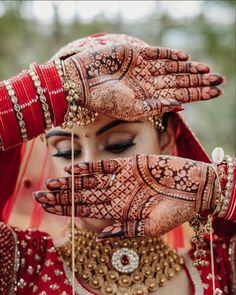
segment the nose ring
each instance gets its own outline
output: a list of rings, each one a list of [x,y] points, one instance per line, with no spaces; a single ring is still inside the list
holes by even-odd
[[[109,186],[110,188],[113,184],[115,180],[116,176],[116,174],[112,174],[112,175],[109,182]]]

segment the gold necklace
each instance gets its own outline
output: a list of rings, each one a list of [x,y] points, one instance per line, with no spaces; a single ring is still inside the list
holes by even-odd
[[[80,229],[75,226],[75,275],[83,279],[90,287],[100,290],[101,294],[109,295],[118,294],[129,294],[146,295],[149,291],[153,291],[164,285],[167,281],[171,279],[181,270],[184,263],[183,257],[177,252],[164,243],[163,239],[157,238],[116,238],[100,242],[96,242],[96,235],[92,232],[86,229]],[[71,233],[70,231],[69,240],[64,244],[57,248],[63,259],[69,268],[71,268],[72,262],[72,252]]]

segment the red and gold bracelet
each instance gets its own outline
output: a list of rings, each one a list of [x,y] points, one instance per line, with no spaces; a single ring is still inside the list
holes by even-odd
[[[63,123],[65,114],[67,109],[67,104],[65,94],[63,89],[62,82],[56,68],[55,64],[52,62],[45,65],[39,66],[34,64],[34,66],[39,76],[42,75],[43,78],[46,84],[46,87],[51,105],[53,113],[54,119],[54,125],[57,126],[61,125]]]
[[[26,128],[26,124],[24,118],[23,113],[22,113],[20,104],[18,103],[18,99],[16,95],[15,91],[12,86],[9,80],[3,82],[7,90],[9,96],[12,103],[13,108],[15,112],[16,117],[18,121],[19,129],[20,127],[21,137],[22,141],[24,142],[28,141],[28,136]]]
[[[23,94],[24,94],[24,107],[27,108],[27,111],[32,113],[32,121],[28,121],[31,123],[32,127],[33,127],[31,131],[32,133],[32,137],[36,137],[36,136],[44,131],[45,127],[43,113],[42,111],[40,102],[35,88],[29,75],[27,71],[26,71],[22,74],[22,78],[20,80],[21,85]]]
[[[1,81],[0,84],[0,96],[1,102],[0,119],[0,123],[1,145],[1,149],[6,149],[10,147],[14,147],[19,144],[20,141],[21,143],[21,135],[17,119],[11,102],[7,91],[5,86]],[[8,123],[11,122],[11,124]]]
[[[33,65],[30,66],[29,74],[31,78],[36,89],[37,94],[41,103],[41,106],[43,113],[45,124],[45,129],[48,130],[52,127],[52,122],[51,115],[49,109],[49,105],[48,105],[46,96],[43,94],[47,91],[42,87],[42,84],[36,71]]]
[[[27,99],[28,92],[25,93],[21,83],[22,77],[24,74],[22,73],[17,76],[11,79],[11,83],[13,88],[14,88],[17,99],[18,97],[18,102],[21,107],[21,109],[25,122],[27,131],[28,139],[28,140],[34,137],[34,124],[31,123],[35,120],[34,119],[33,114],[30,106],[31,102],[32,101]]]
[[[228,155],[224,156],[224,150],[219,147],[213,150],[212,154],[212,158],[216,166],[216,173],[219,180],[220,192],[220,197],[216,209],[218,217],[223,218],[229,220],[236,218],[236,188],[234,184],[236,176],[236,161]]]
[[[234,172],[235,160],[229,156],[227,154],[224,159],[225,169],[225,173],[227,177],[227,179],[222,186],[223,192],[222,199],[221,203],[222,203],[220,212],[219,212],[218,216],[227,219],[231,219],[234,211],[234,214],[236,214],[235,209],[236,203],[235,188],[233,184],[234,184]]]

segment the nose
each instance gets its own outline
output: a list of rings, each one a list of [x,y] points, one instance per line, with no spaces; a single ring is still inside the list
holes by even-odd
[[[88,144],[84,145],[80,159],[81,162],[91,162],[95,161],[100,160],[102,159],[101,154],[98,150],[95,144],[89,143],[91,144]]]

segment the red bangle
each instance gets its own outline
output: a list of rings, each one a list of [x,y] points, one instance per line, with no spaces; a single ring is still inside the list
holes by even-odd
[[[28,73],[24,73],[24,75],[22,81],[22,86],[25,91],[25,92],[29,99],[28,100],[29,108],[30,108],[33,115],[34,129],[33,134],[34,134],[33,138],[34,137],[44,132],[45,128],[45,124],[43,114],[43,110],[42,112],[41,106],[35,87]]]
[[[232,184],[232,189],[231,193],[230,200],[225,217],[226,220],[231,220],[235,222],[236,220],[236,160],[233,160],[233,170],[232,177],[233,175]]]
[[[1,104],[0,117],[1,121],[0,126],[0,134],[2,142],[3,148],[6,149],[14,147],[21,143],[22,141],[20,130],[16,116],[14,109],[7,91],[5,86],[1,81],[0,84],[0,106]]]
[[[57,71],[55,64],[52,62],[45,65],[41,65],[36,68],[39,73],[41,69],[41,71],[42,75],[47,86],[47,88],[51,104],[53,110],[54,120],[54,125],[57,126],[62,124],[67,110],[67,103],[65,94],[63,88],[61,79]]]
[[[28,139],[31,139],[33,136],[33,130],[34,124],[32,124],[33,120],[33,116],[31,110],[29,106],[30,101],[27,100],[27,97],[21,84],[22,74],[19,74],[19,75],[15,77],[10,80],[11,84],[15,91],[16,95],[18,99],[18,102],[21,107],[21,111],[24,117],[24,119],[26,126],[27,131]]]
[[[50,116],[53,122],[54,120],[54,116],[51,102],[49,92],[45,78],[38,64],[37,63],[33,63],[33,66],[37,75],[38,75],[39,79],[42,84],[42,87],[46,90],[45,94],[46,100],[47,98],[47,103],[49,107]]]

